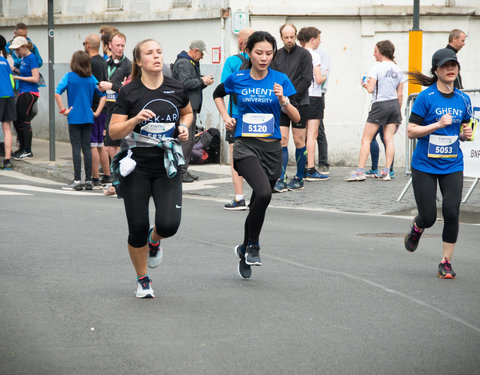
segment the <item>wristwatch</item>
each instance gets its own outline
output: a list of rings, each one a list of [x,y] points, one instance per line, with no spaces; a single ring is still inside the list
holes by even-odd
[[[290,102],[290,101],[288,97],[285,97],[285,101],[282,103],[280,103],[281,107],[286,107]]]

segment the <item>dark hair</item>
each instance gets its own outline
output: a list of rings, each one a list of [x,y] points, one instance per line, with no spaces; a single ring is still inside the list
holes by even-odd
[[[27,30],[27,27],[25,23],[21,22],[20,22],[16,24],[16,26],[15,30]]]
[[[277,46],[275,38],[269,33],[265,31],[257,31],[253,33],[252,33],[248,39],[248,40],[245,47],[245,51],[251,52],[253,49],[256,43],[262,42],[265,41],[271,44],[273,49],[273,58],[276,54],[277,50]],[[253,66],[252,65],[251,60],[249,60],[248,70],[249,69]]]
[[[3,35],[0,35],[0,51],[1,55],[5,58],[7,58],[8,54],[5,48],[7,43],[5,37],[4,39]]]
[[[133,50],[133,56],[132,67],[131,80],[137,79],[137,78],[141,77],[142,73],[142,68],[137,65],[137,61],[140,59],[141,55],[141,46],[145,43],[151,41],[155,42],[159,44],[161,44],[159,42],[153,39],[146,39],[136,44]]]
[[[381,55],[395,62],[394,57],[395,48],[393,44],[390,40],[384,40],[377,43],[376,44],[376,45]]]
[[[308,42],[313,38],[317,38],[319,34],[320,36],[321,31],[315,27],[303,27],[298,33],[297,38],[299,42],[304,44]]]
[[[451,43],[455,38],[459,38],[463,32],[462,30],[458,29],[453,29],[449,34],[448,42]]]
[[[70,69],[81,77],[90,77],[92,74],[91,63],[89,55],[85,51],[77,50],[72,56],[70,65]]]
[[[295,33],[296,36],[297,34],[297,28],[292,24],[285,24],[281,26],[280,25],[279,32],[281,37],[282,35],[283,29],[288,26],[290,26],[294,29]]]
[[[410,76],[409,81],[415,84],[418,84],[424,86],[430,86],[434,84],[438,81],[438,77],[436,74],[436,70],[439,65],[437,64],[444,62],[441,66],[445,65],[447,62],[452,61],[458,66],[458,70],[460,71],[460,65],[456,59],[455,53],[451,50],[445,48],[436,51],[432,57],[432,66],[430,72],[432,76],[428,76],[418,71],[410,72],[406,72]],[[445,56],[445,52],[447,52],[447,56]],[[449,52],[452,55],[448,56]],[[454,57],[454,59],[451,58]]]
[[[108,49],[108,45],[110,40],[110,36],[115,33],[119,30],[113,26],[109,25],[102,25],[99,31],[101,35],[101,41],[104,47]]]

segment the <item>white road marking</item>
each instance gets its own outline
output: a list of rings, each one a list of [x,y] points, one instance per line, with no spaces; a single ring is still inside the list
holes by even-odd
[[[88,196],[103,196],[103,194],[99,194],[98,191],[83,192],[81,191],[67,191],[59,189],[46,188],[27,185],[14,185],[0,184],[0,188],[5,189],[17,190],[24,191],[39,192],[57,194],[67,195]]]

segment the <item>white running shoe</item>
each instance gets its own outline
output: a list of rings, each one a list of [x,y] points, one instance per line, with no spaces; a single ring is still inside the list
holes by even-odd
[[[352,170],[348,176],[343,179],[348,182],[358,181],[362,181],[366,180],[366,177],[364,172],[359,173],[358,169],[353,171]]]
[[[151,232],[153,231],[153,227],[152,227],[149,232],[148,239],[149,255],[148,253],[147,263],[149,268],[154,268],[158,267],[161,263],[163,259],[163,251],[161,246],[160,245],[160,239],[157,246],[153,245],[150,241]]]
[[[152,280],[147,276],[145,276],[137,281],[137,285],[136,296],[138,298],[153,298],[155,297],[154,292],[151,286],[152,282]]]

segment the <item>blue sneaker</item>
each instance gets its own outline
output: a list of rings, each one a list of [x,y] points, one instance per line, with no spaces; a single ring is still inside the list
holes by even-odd
[[[390,178],[393,179],[395,178],[395,173],[392,169],[390,172]]]
[[[318,171],[313,172],[315,173],[310,173],[306,172],[305,177],[306,180],[309,181],[322,181],[329,180],[329,175],[319,173]]]
[[[365,177],[371,178],[375,178],[377,174],[378,172],[379,174],[379,170],[377,169],[370,169],[369,171],[365,172]]]
[[[286,182],[281,180],[278,180],[274,187],[273,192],[276,193],[280,193],[288,191],[288,188]]]
[[[224,205],[224,209],[227,210],[247,210],[247,208],[245,200],[243,199],[239,201],[238,201],[234,198],[231,202]]]
[[[304,188],[304,181],[295,176],[287,185],[288,190],[290,191],[303,190]]]

